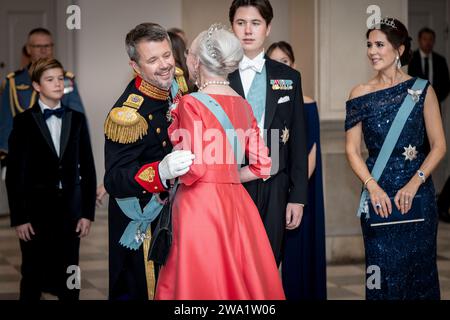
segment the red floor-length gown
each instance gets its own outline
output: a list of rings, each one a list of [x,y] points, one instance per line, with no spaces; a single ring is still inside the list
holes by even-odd
[[[238,170],[234,156],[223,129],[213,114],[200,102],[188,94],[181,99],[176,110],[172,112],[174,119],[169,131],[172,142],[180,148],[192,150],[196,158],[188,173],[180,178],[180,185],[173,204],[173,242],[167,263],[160,270],[155,299],[183,300],[280,300],[285,298],[278,270],[259,212],[245,189],[240,182]],[[235,129],[249,130],[249,138],[242,142],[253,173],[262,178],[267,178],[271,163],[266,146],[260,135],[251,107],[243,98],[223,95],[211,95],[224,109]]]

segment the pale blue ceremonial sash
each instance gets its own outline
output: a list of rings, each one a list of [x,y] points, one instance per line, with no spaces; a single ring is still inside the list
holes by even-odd
[[[256,72],[255,76],[252,83],[247,95],[246,98],[252,108],[253,112],[258,124],[260,123],[265,111],[266,105],[267,81],[267,76],[266,67],[265,64],[261,72],[261,73]]]
[[[419,97],[426,85],[428,81],[418,78],[417,79],[412,88],[415,94],[408,93],[396,116],[386,137],[375,163],[371,173],[372,177],[378,182],[391,155],[397,143],[406,122],[419,99]],[[361,217],[362,212],[366,214],[366,219],[369,219],[369,205],[370,197],[367,189],[364,189],[361,195],[359,208],[356,216]],[[420,94],[417,92],[420,91]]]
[[[179,86],[176,80],[173,80],[171,87],[171,92],[172,100],[173,102],[173,98],[174,100],[179,90]]]
[[[138,198],[134,197],[131,198],[115,199],[123,213],[129,218],[131,219],[120,240],[119,243],[125,247],[132,250],[138,250],[144,241],[146,232],[151,222],[154,221],[161,211],[163,206],[157,199],[155,194],[142,211]]]
[[[225,132],[228,140],[231,146],[234,153],[235,159],[238,166],[243,163],[244,159],[244,151],[241,145],[236,131],[228,116],[223,109],[219,103],[209,95],[199,92],[189,94],[201,102],[217,119],[221,125]]]

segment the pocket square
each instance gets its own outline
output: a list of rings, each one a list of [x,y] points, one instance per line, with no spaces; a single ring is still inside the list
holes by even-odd
[[[290,97],[289,96],[285,96],[283,97],[282,97],[278,100],[278,104],[280,104],[285,103],[290,101]]]

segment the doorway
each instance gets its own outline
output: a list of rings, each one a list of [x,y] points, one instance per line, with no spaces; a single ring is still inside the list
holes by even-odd
[[[449,10],[450,0],[409,0],[409,31],[413,41],[412,49],[415,50],[418,48],[418,32],[424,27],[428,27],[435,31],[436,35],[436,42],[433,50],[447,59],[449,65],[449,55],[450,51],[449,44],[449,22],[450,14]],[[433,175],[437,194],[441,191],[442,187],[450,173],[450,158],[447,154]],[[446,133],[447,145],[447,150],[449,150],[450,144],[450,97],[447,98],[442,105],[442,114],[444,129]]]

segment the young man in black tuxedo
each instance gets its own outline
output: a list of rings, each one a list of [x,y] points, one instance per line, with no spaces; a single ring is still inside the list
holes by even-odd
[[[300,224],[303,212],[303,208],[307,201],[307,188],[308,172],[306,136],[300,73],[285,65],[270,59],[264,54],[264,43],[270,32],[273,15],[273,10],[268,0],[234,0],[229,11],[229,18],[234,32],[241,42],[245,54],[238,70],[231,74],[229,78],[232,88],[248,100],[252,107],[260,129],[267,130],[266,141],[269,148],[273,166],[272,176],[266,181],[258,180],[244,184],[259,210],[269,238],[277,263],[281,261],[281,251],[285,229],[296,229]]]
[[[6,184],[10,209],[11,226],[15,228],[20,241],[22,256],[20,295],[20,300],[39,300],[42,292],[49,292],[57,296],[62,300],[78,300],[80,285],[79,281],[80,271],[78,267],[80,238],[88,235],[91,223],[94,219],[96,196],[96,176],[93,157],[85,115],[60,103],[64,92],[64,73],[62,65],[56,59],[40,59],[31,66],[31,76],[33,88],[39,93],[39,98],[33,107],[16,116],[13,123],[13,129],[9,138],[8,170],[6,176]]]

